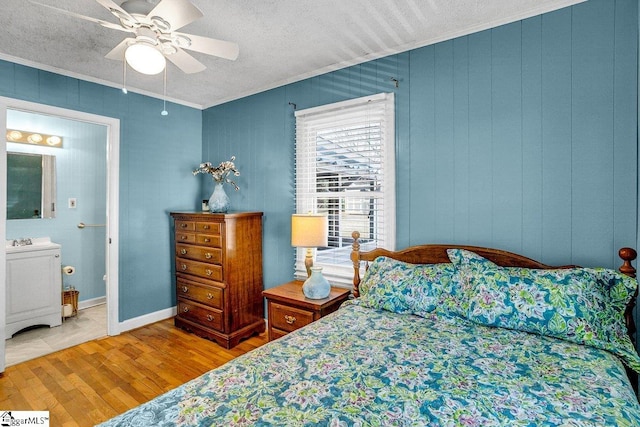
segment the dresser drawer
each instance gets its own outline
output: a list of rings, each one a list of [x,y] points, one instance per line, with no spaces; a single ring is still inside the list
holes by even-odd
[[[270,302],[268,307],[270,326],[285,331],[290,332],[300,328],[313,322],[313,312],[276,303]]]
[[[209,286],[198,284],[178,277],[177,282],[177,292],[178,298],[187,298],[211,307],[222,310],[223,306],[223,290],[214,286]]]
[[[222,245],[222,238],[220,235],[200,234],[200,233],[195,236],[195,243],[201,245],[220,248]]]
[[[195,222],[195,230],[202,233],[216,235],[221,235],[221,223],[209,222]]]
[[[224,332],[222,312],[214,309],[203,306],[197,303],[182,299],[178,299],[178,304],[177,313],[179,317],[196,322],[208,328]]]
[[[180,242],[184,243],[195,244],[196,242],[196,235],[195,233],[191,233],[185,232],[178,230],[176,230],[176,235],[175,239],[176,243]]]
[[[222,281],[223,277],[222,271],[222,267],[218,265],[189,260],[181,258],[176,258],[176,271],[194,275],[217,281]]]
[[[195,221],[188,221],[176,220],[175,223],[175,228],[176,232],[181,231],[195,231],[196,229],[196,225]]]
[[[218,264],[222,264],[222,250],[218,248],[203,247],[176,243],[176,256],[209,263]]]

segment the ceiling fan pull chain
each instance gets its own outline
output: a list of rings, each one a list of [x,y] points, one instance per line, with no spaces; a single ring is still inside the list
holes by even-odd
[[[125,94],[129,93],[128,92],[126,85],[126,74],[127,64],[126,60],[123,59],[123,83],[122,92]]]
[[[165,116],[168,115],[168,111],[166,109],[166,95],[167,75],[167,67],[165,67],[164,72],[164,76],[163,101],[163,109],[161,113],[161,115]]]

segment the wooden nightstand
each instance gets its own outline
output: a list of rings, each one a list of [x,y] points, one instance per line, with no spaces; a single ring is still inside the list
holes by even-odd
[[[271,289],[263,290],[263,295],[267,300],[268,306],[268,339],[271,341],[283,336],[337,310],[342,303],[349,298],[350,289],[332,287],[330,295],[326,298],[314,300],[306,298],[302,291],[302,281],[292,281]]]

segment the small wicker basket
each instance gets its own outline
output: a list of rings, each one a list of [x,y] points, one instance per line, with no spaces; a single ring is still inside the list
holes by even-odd
[[[79,290],[67,290],[63,291],[62,296],[62,301],[63,307],[66,305],[71,305],[72,310],[70,315],[65,317],[76,316],[78,309],[78,302]]]

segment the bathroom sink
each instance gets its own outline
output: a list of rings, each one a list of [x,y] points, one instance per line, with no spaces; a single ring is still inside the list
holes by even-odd
[[[6,250],[6,253],[14,253],[31,251],[35,251],[60,248],[60,245],[51,241],[49,237],[40,237],[42,238],[20,239],[15,239],[19,242],[22,240],[29,240],[32,244],[25,244],[17,246],[14,246],[14,240],[6,240],[5,246]]]

